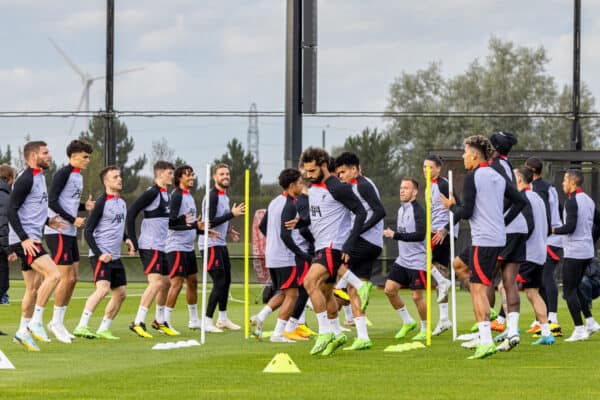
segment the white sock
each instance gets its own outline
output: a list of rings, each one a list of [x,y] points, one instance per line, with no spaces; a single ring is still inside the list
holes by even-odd
[[[144,322],[148,311],[148,308],[141,306],[138,309],[137,314],[134,320],[134,324],[139,325],[139,324]]]
[[[172,308],[165,306],[164,311],[164,320],[170,327],[171,323],[171,319],[173,311],[173,308]]]
[[[35,306],[34,311],[32,319],[32,324],[37,324],[37,323],[41,324],[43,323],[43,319],[44,307],[36,305]]]
[[[544,336],[549,336],[551,335],[550,326],[549,328],[549,323],[543,323],[545,324],[541,324],[541,335]]]
[[[586,334],[587,332],[586,328],[582,325],[578,326],[575,326],[575,328],[574,333],[581,334]]]
[[[97,332],[101,332],[109,329],[112,322],[112,320],[105,317],[104,317],[99,327]]]
[[[448,315],[448,303],[441,303],[440,302],[439,307],[440,320],[448,320],[449,316]]]
[[[298,322],[297,319],[293,318],[290,318],[287,323],[284,331],[290,333],[295,331],[296,330],[298,326]]]
[[[262,322],[264,322],[266,319],[273,311],[268,305],[265,305],[261,311],[257,314],[257,318]]]
[[[432,269],[431,267],[431,274],[438,284],[447,280],[437,268],[433,267]]]
[[[283,334],[284,329],[287,323],[287,321],[283,320],[278,318],[277,321],[273,334],[273,336],[278,337],[282,336]]]
[[[558,323],[557,314],[556,312],[549,312],[548,315],[548,321],[549,323],[553,323],[557,324]]]
[[[93,313],[94,312],[90,311],[84,309],[84,310],[82,313],[78,327],[82,327],[89,326],[89,321]]]
[[[481,344],[486,345],[493,343],[492,338],[491,330],[489,321],[485,321],[481,322],[477,322],[480,341]]]
[[[421,324],[421,332],[426,332],[427,330],[427,321],[425,320],[423,321],[422,319]]]
[[[21,317],[20,322],[18,333],[22,334],[26,334],[28,330],[27,329],[28,326],[31,320],[31,318]]]
[[[586,326],[588,327],[592,327],[590,326],[596,325],[596,322],[594,318],[592,317],[588,317],[590,318],[586,318]]]
[[[347,288],[348,281],[345,279],[345,275],[343,275],[337,282],[335,286],[335,289],[339,289],[342,290]]]
[[[303,310],[303,311],[299,318],[298,319],[298,324],[301,325],[305,324],[306,322],[305,318],[306,310]]]
[[[220,311],[219,309],[218,315],[219,313],[218,320],[221,321],[226,321],[228,320],[227,311]]]
[[[340,336],[342,334],[341,327],[339,322],[339,318],[335,317],[337,318],[330,319],[328,320],[331,327],[331,330],[334,334],[336,338]]]
[[[62,305],[60,312],[59,317],[60,315],[60,324],[63,325],[64,325],[64,320],[67,308],[67,305],[63,306]]]
[[[358,290],[359,289],[363,286],[364,282],[359,278],[351,271],[347,270],[344,274],[342,278],[343,279],[349,284],[353,286],[354,288]]]
[[[62,307],[58,306],[55,305],[53,308],[53,316],[51,322],[53,324],[61,324],[61,315]]]
[[[331,330],[331,325],[327,316],[327,313],[328,312],[324,311],[320,313],[316,313],[316,315],[318,322],[319,330],[319,334],[324,334],[329,333],[333,330]]]
[[[189,318],[190,321],[198,321],[198,309],[197,304],[188,304],[188,308]]]
[[[517,312],[509,312],[507,316],[508,320],[508,327],[507,325],[508,331],[507,336],[510,337],[516,335],[518,335],[519,313]]]
[[[348,305],[343,307],[344,312],[346,321],[351,321],[353,320],[352,309],[350,305]]]
[[[354,319],[357,332],[357,337],[360,339],[369,339],[367,326],[366,317],[367,316],[361,316],[354,318]]]
[[[407,309],[406,306],[403,306],[403,307],[396,310],[399,314],[404,324],[405,323],[413,323],[414,321]]]
[[[499,315],[498,315],[496,319],[496,321],[500,324],[504,324],[506,320],[505,319],[503,316]]]
[[[206,326],[213,326],[213,318],[211,317],[205,316],[205,322]]]
[[[156,305],[155,310],[155,320],[160,324],[164,323],[165,321],[164,312],[165,314],[165,307],[163,304],[162,306]]]

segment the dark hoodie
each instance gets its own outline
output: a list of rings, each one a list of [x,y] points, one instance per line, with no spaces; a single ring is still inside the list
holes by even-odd
[[[4,180],[0,179],[0,247],[5,250],[7,249],[8,245],[8,237],[9,233],[8,218],[7,213],[8,209],[9,195],[11,191],[10,187]]]

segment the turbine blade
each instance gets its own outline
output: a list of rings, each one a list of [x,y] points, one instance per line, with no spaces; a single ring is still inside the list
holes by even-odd
[[[83,78],[85,78],[85,73],[74,63],[58,45],[52,38],[47,38],[59,53],[65,60],[74,71]]]

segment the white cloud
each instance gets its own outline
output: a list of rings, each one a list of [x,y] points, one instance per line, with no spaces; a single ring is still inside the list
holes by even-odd
[[[184,45],[189,34],[186,28],[184,15],[176,15],[174,25],[164,28],[153,30],[142,35],[138,43],[139,48],[144,51],[157,52]]]

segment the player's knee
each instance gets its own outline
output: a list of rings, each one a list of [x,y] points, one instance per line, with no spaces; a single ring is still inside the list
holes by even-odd
[[[197,280],[191,280],[187,282],[187,288],[194,291],[197,290],[198,284]]]
[[[412,291],[411,294],[413,301],[416,302],[423,300],[423,296],[421,291]]]
[[[97,287],[96,292],[99,297],[103,298],[108,295],[108,294],[110,290],[108,287],[104,287],[105,286],[101,287]]]
[[[397,294],[397,290],[395,290],[395,288],[390,285],[386,285],[384,288],[384,292],[386,296],[390,297],[395,295]]]
[[[57,285],[61,280],[61,276],[59,270],[52,272],[48,275],[46,279],[50,281],[53,285]]]
[[[70,275],[67,279],[67,284],[68,282],[69,286],[75,286],[78,280],[78,277],[75,273],[74,275]]]

